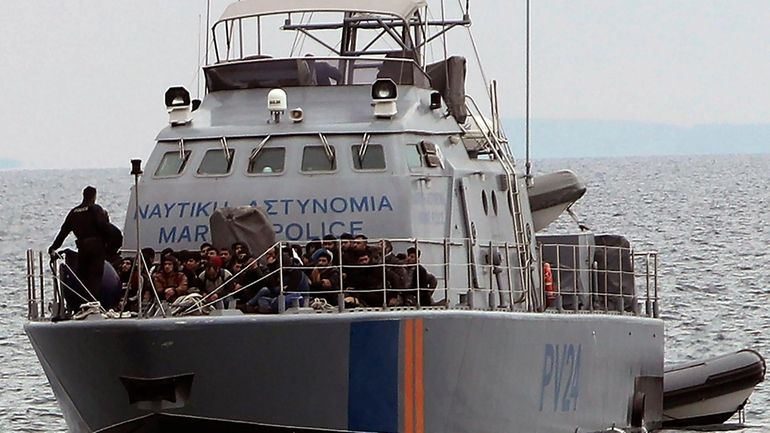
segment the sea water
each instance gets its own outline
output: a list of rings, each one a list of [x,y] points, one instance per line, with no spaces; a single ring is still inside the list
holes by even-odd
[[[744,348],[752,348],[767,356],[770,351],[768,293],[770,289],[770,155],[746,156],[710,156],[545,160],[535,162],[535,173],[544,173],[569,167],[587,183],[588,193],[574,208],[581,220],[598,233],[626,234],[637,250],[657,250],[660,254],[661,315],[666,321],[666,363],[675,363],[704,358]],[[32,348],[22,330],[26,315],[25,249],[46,250],[54,238],[66,212],[80,201],[82,188],[90,184],[98,188],[98,201],[111,215],[113,222],[122,227],[132,179],[127,169],[0,171],[0,362],[0,432],[66,432],[63,418]],[[769,388],[760,383],[747,408],[746,416],[751,432],[765,430],[770,424]],[[570,218],[563,217],[548,230],[552,232],[578,230]]]

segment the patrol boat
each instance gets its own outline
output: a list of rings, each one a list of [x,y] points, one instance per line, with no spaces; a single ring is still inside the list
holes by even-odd
[[[587,230],[574,235],[536,235],[528,193],[539,181],[515,163],[501,126],[495,83],[481,100],[465,93],[467,59],[428,46],[443,41],[448,30],[471,26],[467,8],[451,19],[429,10],[424,0],[287,0],[280,2],[245,0],[230,4],[212,27],[212,59],[204,68],[206,93],[202,101],[192,100],[185,88],[168,89],[166,102],[170,117],[132,192],[125,225],[126,254],[140,247],[186,249],[217,238],[210,221],[216,210],[251,206],[266,215],[279,248],[331,234],[364,233],[371,239],[390,239],[397,253],[411,246],[420,251],[419,262],[439,281],[430,301],[415,306],[313,309],[290,305],[276,314],[251,314],[195,308],[133,317],[102,311],[83,320],[46,321],[45,294],[31,271],[29,320],[25,328],[72,432],[228,431],[233,432],[296,431],[385,432],[591,432],[659,427],[662,419],[664,323],[658,318],[657,255],[634,251],[622,237],[595,235]],[[572,185],[554,184],[555,196],[538,189],[539,229],[560,214],[558,195],[574,202],[583,187],[571,176],[562,176]],[[54,306],[72,287],[59,282],[54,287]],[[278,58],[278,48],[290,48],[287,56]],[[29,253],[33,269],[39,256]],[[374,264],[384,274],[388,264]]]

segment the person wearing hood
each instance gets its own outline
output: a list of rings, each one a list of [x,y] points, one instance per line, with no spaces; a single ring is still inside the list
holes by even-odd
[[[311,261],[314,267],[310,274],[310,292],[323,292],[318,294],[318,297],[324,299],[331,305],[337,305],[337,294],[336,292],[340,290],[338,269],[332,265],[333,261],[333,253],[323,247],[315,251],[311,257]]]

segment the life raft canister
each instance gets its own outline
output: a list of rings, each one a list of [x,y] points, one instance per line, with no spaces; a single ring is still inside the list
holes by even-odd
[[[556,294],[554,288],[553,280],[553,276],[551,266],[548,262],[544,262],[543,267],[543,284],[546,300],[546,307],[550,306],[556,298]]]

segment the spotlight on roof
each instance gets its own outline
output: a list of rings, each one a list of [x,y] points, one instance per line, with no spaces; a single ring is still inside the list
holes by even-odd
[[[271,115],[271,120],[275,123],[279,123],[282,115],[287,109],[287,95],[284,90],[276,88],[269,91],[267,98],[267,107]]]
[[[192,121],[192,107],[190,93],[183,86],[177,86],[175,87],[170,87],[165,94],[165,103],[169,117],[169,122],[171,126],[176,126],[188,124]]]
[[[397,107],[396,103],[397,99],[397,87],[393,80],[389,79],[378,79],[372,86],[372,96],[374,108],[374,116],[380,118],[391,118],[397,114]]]

